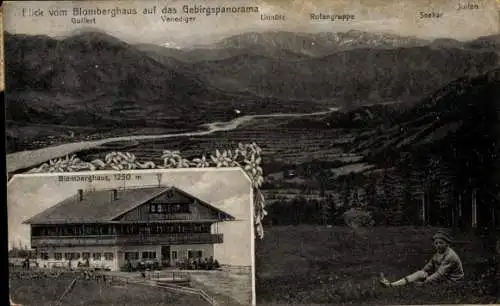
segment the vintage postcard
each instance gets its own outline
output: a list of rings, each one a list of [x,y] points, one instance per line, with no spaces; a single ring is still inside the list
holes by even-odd
[[[500,303],[500,223],[499,104],[500,93],[500,6],[496,0],[335,1],[317,0],[174,0],[173,1],[7,1],[3,6],[3,51],[5,59],[6,162],[9,179],[8,201],[11,272],[9,277],[12,303],[27,305],[45,303],[103,305],[218,304],[449,304]],[[193,211],[209,213],[210,218],[190,215],[168,202],[155,203],[156,196],[163,199],[163,191],[193,202]],[[187,215],[188,220],[155,217],[173,214]],[[92,177],[91,181],[72,181],[79,177]],[[194,231],[188,238],[177,231]]]
[[[86,304],[141,305],[253,305],[254,272],[253,203],[252,185],[246,174],[240,168],[210,169],[187,169],[112,171],[97,171],[73,173],[49,173],[14,176],[8,185],[8,210],[10,280],[11,300],[24,305]]]

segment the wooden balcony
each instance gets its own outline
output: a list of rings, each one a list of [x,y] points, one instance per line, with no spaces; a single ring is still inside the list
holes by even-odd
[[[31,237],[31,245],[33,248],[54,247],[88,246],[121,245],[171,245],[194,244],[216,244],[223,243],[223,234],[199,233],[191,233],[187,234],[173,234],[151,235],[132,235],[134,236],[116,235],[86,236],[51,236]]]
[[[199,233],[190,233],[186,234],[171,234],[155,235],[121,236],[117,237],[117,245],[134,245],[151,244],[155,245],[159,244],[166,245],[198,244],[214,244],[223,243],[223,234]]]

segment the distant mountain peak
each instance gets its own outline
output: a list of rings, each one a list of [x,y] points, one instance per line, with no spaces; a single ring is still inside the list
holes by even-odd
[[[300,54],[312,56],[324,56],[340,50],[359,48],[387,48],[410,47],[428,45],[430,41],[425,40],[414,37],[404,37],[393,34],[374,32],[368,32],[356,30],[350,30],[343,32],[298,33],[283,31],[249,32],[236,35],[225,38],[216,43],[209,46],[202,46],[205,48],[217,49],[228,48],[245,49],[243,48],[257,48],[267,50],[285,50]]]
[[[89,29],[85,31],[79,31],[72,33],[72,35],[67,37],[69,38],[80,37],[86,37],[95,39],[110,40],[118,41],[122,41],[122,40],[114,36],[103,31],[94,31]]]
[[[102,33],[106,33],[105,31],[99,28],[88,26],[90,27],[85,27],[77,28],[71,31],[70,30],[70,35],[74,35],[79,34],[97,32]]]
[[[173,42],[165,42],[159,45],[166,48],[177,49],[182,49],[182,47]]]
[[[80,28],[74,29],[65,34],[55,38],[63,39],[76,36],[87,35],[92,35],[99,36],[97,35],[108,36],[112,36],[101,29],[92,27],[84,27]]]

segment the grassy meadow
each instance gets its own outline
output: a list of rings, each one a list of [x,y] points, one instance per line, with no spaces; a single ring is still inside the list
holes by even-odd
[[[264,239],[256,243],[256,282],[257,303],[261,305],[276,304],[388,304],[499,303],[500,299],[485,288],[492,283],[482,279],[481,275],[488,270],[488,257],[481,244],[476,238],[462,235],[455,237],[457,244],[453,247],[462,259],[467,280],[459,285],[417,286],[412,285],[402,288],[384,288],[378,284],[378,276],[381,271],[391,280],[396,280],[423,267],[433,254],[431,236],[438,228],[422,227],[379,227],[355,230],[347,227],[335,227],[300,225],[298,226],[276,226],[266,228]]]

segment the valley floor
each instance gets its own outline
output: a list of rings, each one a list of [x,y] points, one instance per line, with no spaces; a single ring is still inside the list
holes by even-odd
[[[454,237],[460,242],[453,247],[462,259],[466,276],[465,284],[450,286],[410,286],[403,288],[382,288],[377,281],[379,273],[383,271],[390,280],[395,280],[422,267],[433,254],[431,237],[436,228],[424,227],[378,227],[367,230],[355,230],[344,227],[335,227],[299,225],[300,226],[278,226],[266,228],[264,239],[256,242],[256,291],[258,305],[273,304],[430,304],[500,303],[500,298],[487,290],[485,286],[491,285],[491,279],[483,279],[482,274],[492,266],[488,262],[488,255],[477,238],[461,235]]]

